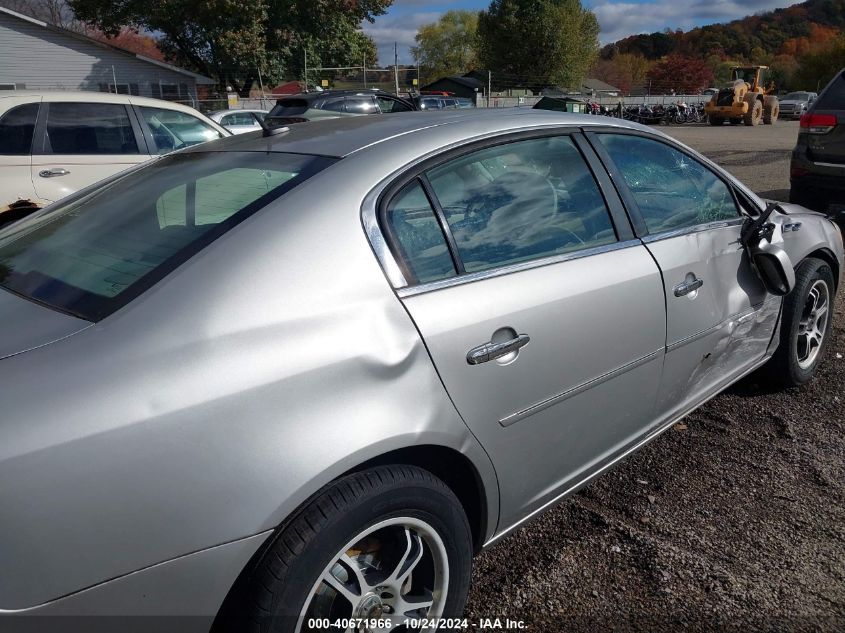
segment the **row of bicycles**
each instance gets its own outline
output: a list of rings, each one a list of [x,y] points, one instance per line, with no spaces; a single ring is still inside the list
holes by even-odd
[[[588,102],[585,109],[588,114],[618,117],[644,124],[669,124],[702,123],[708,121],[704,109],[704,103],[688,104],[682,101],[677,103],[663,104],[644,104],[612,107],[608,107],[594,102]]]

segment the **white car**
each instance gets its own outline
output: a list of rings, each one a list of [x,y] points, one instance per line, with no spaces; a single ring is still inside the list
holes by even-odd
[[[224,110],[213,112],[208,115],[211,119],[218,123],[234,134],[240,134],[255,131],[262,129],[261,124],[269,111],[266,110],[244,109],[242,110]]]
[[[189,107],[171,102],[135,96],[90,92],[51,92],[15,91],[0,95],[0,227],[89,185],[139,163],[180,148],[231,135],[225,128]]]

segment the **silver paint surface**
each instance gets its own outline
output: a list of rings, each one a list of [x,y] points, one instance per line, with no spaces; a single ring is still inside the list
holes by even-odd
[[[413,164],[464,143],[523,130],[614,125],[647,129],[619,121],[522,110],[502,113],[423,113],[342,119],[292,126],[290,132],[269,138],[247,133],[188,151],[295,151],[345,157],[226,234],[121,310],[93,326],[1,292],[0,385],[0,609],[39,612],[70,599],[94,612],[141,604],[138,595],[162,587],[143,612],[208,613],[266,535],[323,486],[358,465],[396,449],[428,444],[464,454],[478,472],[487,508],[485,541],[490,543],[534,513],[542,511],[760,363],[769,355],[781,301],[759,293],[730,227],[568,258],[420,291],[405,287],[373,217],[378,193]],[[775,222],[802,222],[801,230],[784,232],[784,245],[794,263],[823,248],[842,267],[842,241],[834,225],[819,215],[785,204],[788,215],[775,214]],[[507,328],[530,335],[531,341],[512,358],[470,366],[465,353]],[[692,268],[706,281],[695,300],[664,295]],[[194,590],[187,580],[218,574],[220,581],[202,580]]]

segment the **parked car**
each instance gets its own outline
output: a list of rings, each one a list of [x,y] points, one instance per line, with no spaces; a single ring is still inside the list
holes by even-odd
[[[817,97],[817,94],[813,92],[791,92],[779,100],[780,109],[779,118],[787,118],[798,119],[807,109]]]
[[[824,213],[832,203],[838,205],[837,216],[840,223],[845,222],[845,143],[845,69],[843,69],[829,83],[801,117],[797,144],[792,153],[790,175],[790,201]]]
[[[262,128],[261,123],[269,112],[265,110],[241,109],[243,110],[226,110],[218,111],[208,114],[209,118],[218,123],[234,134],[239,134],[261,130]]]
[[[171,102],[134,96],[91,92],[45,92],[11,91],[0,93],[0,226],[21,218],[35,210],[122,170],[173,150],[230,135],[225,129],[192,108]]]
[[[306,93],[280,98],[267,116],[269,125],[280,126],[309,121],[351,116],[404,112],[418,109],[412,102],[381,90],[327,90],[318,92]]]
[[[423,95],[415,98],[415,102],[419,110],[457,109],[460,107],[456,98],[452,97]]]
[[[473,555],[557,503],[743,376],[762,367],[772,384],[800,385],[810,381],[827,349],[843,257],[841,234],[830,220],[792,204],[768,205],[720,167],[658,131],[627,121],[525,109],[338,119],[198,145],[98,183],[0,232],[0,543],[0,618],[78,614],[207,616],[179,618],[179,631],[233,628],[280,631],[359,630],[355,619],[373,620],[367,630],[388,630],[421,618],[462,618]]]

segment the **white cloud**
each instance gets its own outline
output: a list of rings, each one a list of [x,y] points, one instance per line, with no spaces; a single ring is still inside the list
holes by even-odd
[[[381,65],[393,65],[393,50],[394,42],[398,43],[399,57],[399,63],[409,64],[413,61],[409,52],[409,48],[415,45],[415,37],[419,27],[425,24],[436,22],[441,16],[441,12],[419,12],[394,16],[390,15],[379,17],[373,25],[365,21],[362,26],[364,32],[372,37],[377,44]]]
[[[601,29],[600,38],[603,44],[634,34],[661,31],[667,27],[687,30],[703,22],[711,23],[726,22],[759,12],[792,5],[795,0],[695,0],[689,3],[679,2],[648,2],[644,3],[614,2],[600,0],[591,7],[598,19]]]

